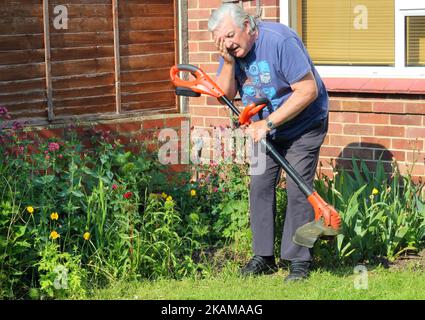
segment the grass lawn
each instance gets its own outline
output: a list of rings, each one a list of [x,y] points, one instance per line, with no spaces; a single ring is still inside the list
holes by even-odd
[[[238,277],[234,271],[230,272],[224,271],[221,275],[201,280],[187,279],[179,281],[173,280],[165,280],[118,283],[106,289],[95,290],[89,299],[97,299],[168,300],[182,299],[199,300],[265,300],[306,299],[315,300],[319,299],[354,300],[425,299],[425,271],[410,267],[402,270],[392,269],[386,269],[382,267],[368,268],[367,277],[367,289],[355,289],[355,283],[359,276],[353,272],[353,268],[341,268],[329,271],[321,269],[314,270],[307,282],[284,284],[283,279],[288,272],[282,270],[272,275],[244,279]]]

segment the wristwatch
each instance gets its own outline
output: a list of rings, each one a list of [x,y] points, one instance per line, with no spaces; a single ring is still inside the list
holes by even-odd
[[[270,117],[268,117],[264,120],[266,120],[266,125],[268,129],[272,130],[276,128],[275,124],[268,118]]]

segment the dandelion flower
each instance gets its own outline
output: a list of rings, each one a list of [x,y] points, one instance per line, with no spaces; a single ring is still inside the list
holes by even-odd
[[[192,189],[190,193],[192,197],[195,196],[196,196],[196,190]]]
[[[379,190],[375,188],[373,188],[372,193],[372,195],[377,195],[379,192]]]
[[[56,231],[52,231],[50,235],[50,238],[54,240],[60,237],[60,236]]]
[[[31,214],[33,214],[34,210],[35,209],[31,206],[29,206],[25,209]]]
[[[168,196],[166,199],[166,201],[172,201],[173,200],[172,196]]]
[[[161,197],[162,195],[162,198],[166,199],[168,196],[166,193],[162,192]]]
[[[89,232],[85,232],[83,236],[84,240],[88,241],[90,238],[91,234]]]
[[[53,212],[50,217],[51,217],[51,220],[58,220],[58,216],[59,217],[57,212]]]

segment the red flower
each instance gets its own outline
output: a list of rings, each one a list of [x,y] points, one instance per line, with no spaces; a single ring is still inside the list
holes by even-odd
[[[131,192],[127,192],[123,195],[125,199],[128,199],[132,197],[133,193]]]

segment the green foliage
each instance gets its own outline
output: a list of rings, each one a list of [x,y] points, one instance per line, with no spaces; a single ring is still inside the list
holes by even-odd
[[[337,171],[333,179],[325,177],[316,181],[316,189],[323,198],[331,204],[340,212],[343,222],[343,233],[337,237],[333,250],[340,259],[348,261],[370,260],[377,256],[386,257],[393,260],[406,251],[416,251],[424,244],[425,228],[425,206],[421,197],[423,185],[413,183],[411,176],[401,176],[395,165],[390,176],[386,175],[382,162],[378,162],[375,173],[370,172],[363,160],[358,166],[357,160],[353,159],[353,173],[343,170]]]

